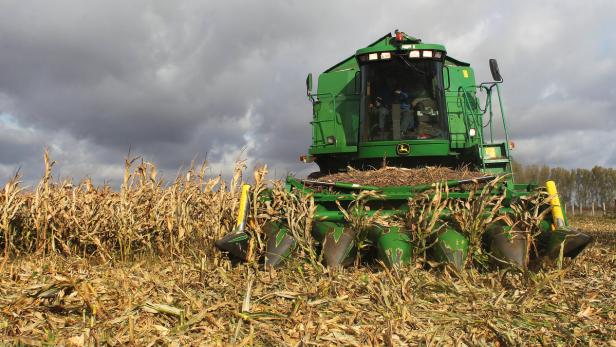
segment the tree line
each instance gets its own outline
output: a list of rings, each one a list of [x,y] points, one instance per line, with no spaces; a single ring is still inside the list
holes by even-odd
[[[591,169],[584,169],[580,168],[572,169],[568,169],[560,167],[550,167],[546,165],[526,165],[514,161],[512,166],[515,180],[516,183],[537,183],[543,186],[547,180],[553,180],[556,182],[561,202],[568,205],[575,204],[575,206],[589,207],[594,204],[598,207],[605,204],[607,208],[612,209],[616,207],[616,169],[596,166]]]

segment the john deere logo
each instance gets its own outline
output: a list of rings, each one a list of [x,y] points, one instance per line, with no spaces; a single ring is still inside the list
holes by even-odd
[[[410,153],[410,145],[406,143],[401,143],[397,145],[396,150],[397,154],[402,156],[407,155]]]

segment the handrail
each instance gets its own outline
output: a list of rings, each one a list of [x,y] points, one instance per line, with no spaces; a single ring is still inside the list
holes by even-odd
[[[505,138],[505,144],[504,149],[507,158],[510,158],[509,140],[508,131],[506,123],[506,118],[499,86],[500,82],[484,82],[474,88],[487,92],[486,93],[486,97],[485,106],[482,108],[478,102],[476,109],[480,110],[476,115],[484,116],[487,112],[489,115],[488,121],[485,125],[481,121],[481,137],[483,140],[480,144],[481,155],[483,156],[483,143],[485,139],[483,136],[483,128],[489,126],[490,138],[490,144],[494,144],[494,128],[493,121],[494,113],[492,96],[493,98],[493,90],[496,86],[496,95],[498,99],[499,109],[501,116],[502,125]],[[469,106],[470,111],[475,108],[470,107],[467,94],[463,92],[463,95],[465,106]],[[465,107],[462,107],[464,116],[468,117]],[[464,89],[460,87],[459,91]],[[485,168],[485,161],[483,165]]]
[[[504,131],[505,139],[505,151],[507,155],[507,158],[510,158],[509,147],[508,130],[506,125],[505,114],[505,113],[500,92],[499,82],[494,84],[496,86],[497,94],[499,102],[499,106],[501,114],[502,122]]]
[[[335,110],[336,110],[336,97],[332,94],[334,93],[316,93],[310,95],[310,99],[312,102],[313,107],[315,106],[314,105],[321,102],[321,97],[329,96],[332,98],[333,104],[334,119],[332,121],[334,125],[334,131],[336,134],[337,130],[337,126]],[[325,136],[323,132],[321,127],[321,138],[322,136],[324,143],[325,141]],[[310,123],[316,122],[321,123],[326,122],[322,120],[320,121],[313,121]],[[323,146],[326,146],[326,142],[322,145],[318,145],[319,147]],[[315,101],[314,97],[317,97],[318,101]],[[313,114],[314,116],[314,112],[313,110]]]
[[[492,100],[492,91],[495,86],[496,88],[497,94],[501,116],[502,124],[506,143],[508,144],[509,140],[508,139],[508,130],[506,124],[504,107],[503,106],[502,99],[499,86],[500,82],[485,82],[477,87],[486,91],[486,109],[488,109],[490,113],[490,118],[489,122],[491,123],[493,114],[492,105],[493,105]],[[490,128],[492,132],[492,124],[490,124]],[[508,155],[508,149],[507,152]]]
[[[476,116],[481,114],[478,112],[474,112],[475,108],[473,107],[469,98],[468,90],[463,89],[465,88],[460,87],[457,92],[459,103],[461,103],[462,112],[464,117],[465,125],[477,128],[476,120],[472,116]]]
[[[468,129],[471,127],[475,129],[479,132],[480,139],[479,144],[480,155],[483,156],[484,141],[482,124],[478,124],[481,126],[477,126],[476,121],[476,116],[483,115],[481,108],[477,99],[475,99],[476,107],[473,107],[469,98],[470,93],[462,87],[458,87],[458,97],[460,101],[460,94],[462,99],[463,104],[462,107],[462,111],[465,122],[466,128]],[[482,159],[482,168],[485,169],[485,163]],[[465,133],[465,139],[469,139],[469,135]],[[474,112],[477,108],[481,112]]]

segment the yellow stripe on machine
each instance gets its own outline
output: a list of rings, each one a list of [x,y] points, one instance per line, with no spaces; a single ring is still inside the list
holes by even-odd
[[[241,227],[244,223],[246,211],[248,207],[248,195],[250,187],[250,185],[246,184],[242,186],[240,198],[240,203],[237,220],[236,227]]]
[[[550,204],[552,207],[553,225],[553,229],[561,227],[565,225],[563,212],[561,207],[555,182],[550,180],[546,182],[546,186],[548,194],[552,197]]]

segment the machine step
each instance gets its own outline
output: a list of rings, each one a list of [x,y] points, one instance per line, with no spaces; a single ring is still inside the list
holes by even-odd
[[[485,144],[478,148],[479,152],[479,157],[483,164],[484,170],[487,169],[491,172],[509,172],[511,164],[511,160],[508,156],[507,145],[506,143],[493,143],[491,144]]]
[[[510,163],[510,160],[506,158],[503,158],[499,159],[484,159],[484,163],[488,164],[503,163]]]

